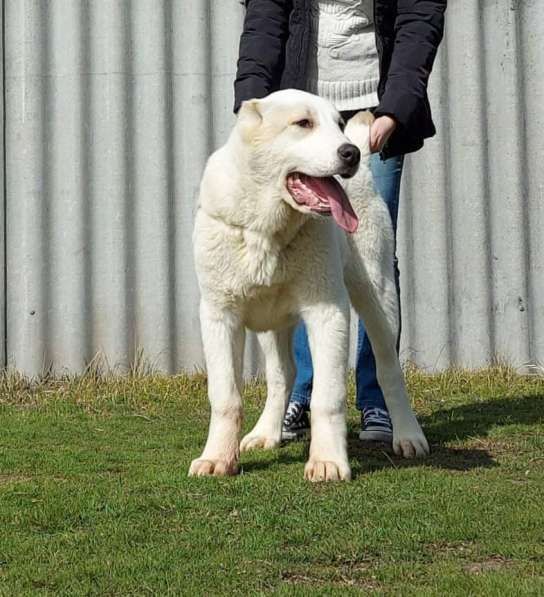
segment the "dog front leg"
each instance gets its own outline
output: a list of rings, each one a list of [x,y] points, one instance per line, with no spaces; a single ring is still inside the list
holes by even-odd
[[[256,448],[270,449],[278,446],[281,441],[282,422],[290,392],[294,379],[294,367],[291,350],[292,328],[283,330],[266,332],[258,334],[259,341],[265,357],[267,388],[267,400],[263,411],[255,427],[241,441],[241,452]]]
[[[320,304],[307,310],[303,315],[307,329],[314,370],[313,390],[311,400],[311,439],[309,459],[305,467],[304,478],[314,481],[350,480],[351,474],[347,454],[346,397],[346,381],[349,335],[349,310],[347,298],[340,304]]]
[[[207,442],[201,456],[192,462],[189,472],[189,476],[220,476],[237,474],[239,459],[239,437],[243,415],[241,398],[243,354],[245,331],[238,319],[228,311],[220,310],[202,301],[200,307],[200,317],[208,380],[208,393],[211,409],[211,417]]]

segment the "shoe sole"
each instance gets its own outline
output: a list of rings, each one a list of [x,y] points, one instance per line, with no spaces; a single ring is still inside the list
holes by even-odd
[[[282,431],[281,440],[285,442],[292,441],[303,438],[308,435],[311,429],[308,428],[299,430],[290,432],[291,431]]]
[[[392,444],[393,438],[393,434],[385,431],[371,430],[362,430],[359,434],[359,440],[364,441],[382,442]]]

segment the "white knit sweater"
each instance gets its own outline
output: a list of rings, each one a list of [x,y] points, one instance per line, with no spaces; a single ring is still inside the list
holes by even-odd
[[[374,0],[314,0],[312,7],[312,42],[307,77],[307,90],[331,101],[338,110],[354,110],[372,107],[378,104],[377,91],[379,79],[379,65],[375,39],[373,16]]]

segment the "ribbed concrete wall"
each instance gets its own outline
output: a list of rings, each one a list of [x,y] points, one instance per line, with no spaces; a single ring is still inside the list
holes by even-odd
[[[191,256],[191,229],[200,174],[209,153],[224,140],[231,125],[232,84],[243,8],[233,0],[5,0],[5,229],[6,269],[0,272],[6,279],[6,329],[8,364],[32,375],[48,367],[79,371],[99,352],[111,366],[131,364],[139,349],[159,368],[169,372],[202,364],[197,312],[197,291]],[[432,82],[432,101],[440,135],[408,162],[403,193],[400,239],[403,297],[403,357],[425,367],[440,368],[453,364],[482,366],[498,355],[517,365],[544,359],[543,149],[544,139],[544,4],[539,0],[450,0],[447,35]],[[255,368],[254,345],[248,347],[249,370]]]

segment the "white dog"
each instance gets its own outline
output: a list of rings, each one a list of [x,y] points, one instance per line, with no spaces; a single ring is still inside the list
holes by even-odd
[[[344,132],[339,113],[325,100],[302,91],[284,90],[243,104],[228,142],[211,156],[204,171],[194,232],[195,263],[201,292],[200,318],[207,369],[211,418],[208,440],[201,456],[192,462],[189,475],[236,475],[240,449],[271,448],[280,445],[282,421],[294,376],[291,349],[292,331],[301,317],[306,324],[314,367],[313,393],[311,399],[311,444],[304,476],[312,481],[349,479],[345,415],[350,303],[364,321],[376,358],[378,379],[393,423],[393,451],[406,457],[428,454],[428,443],[410,407],[396,350],[398,308],[393,269],[394,238],[388,210],[374,189],[368,163],[369,113],[359,113],[348,122]],[[254,429],[239,442],[242,419],[242,362],[245,328],[257,331],[265,357],[268,392],[265,408]],[[334,175],[347,177],[344,190]]]

